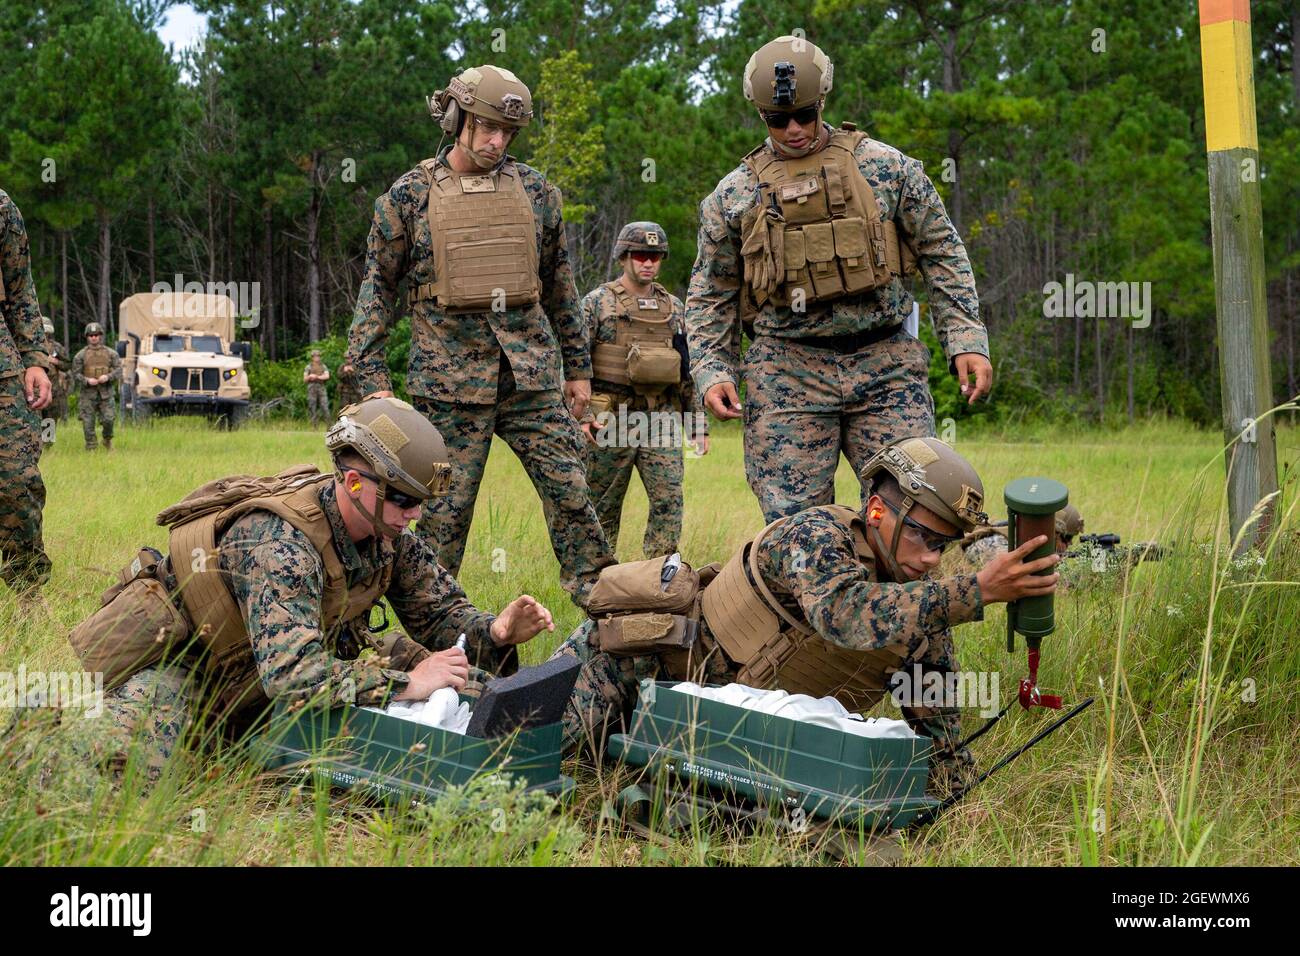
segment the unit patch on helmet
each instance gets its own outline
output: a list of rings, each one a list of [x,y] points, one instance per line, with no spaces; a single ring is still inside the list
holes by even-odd
[[[913,438],[900,443],[896,447],[910,458],[919,466],[924,466],[939,460],[939,454],[931,448],[927,442],[920,438]]]
[[[401,449],[409,443],[409,438],[392,420],[388,415],[384,414],[375,419],[368,427],[383,446],[390,456],[396,458]]]
[[[659,245],[659,237],[657,232],[647,231],[645,235],[645,242],[649,245]]]

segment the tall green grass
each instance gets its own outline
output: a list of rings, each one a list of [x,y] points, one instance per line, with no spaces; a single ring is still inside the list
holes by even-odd
[[[1228,558],[1220,436],[1173,422],[1154,422],[1117,430],[959,431],[957,445],[980,469],[995,513],[1006,481],[1027,474],[1047,474],[1067,484],[1091,531],[1115,531],[1127,541],[1157,539],[1171,547],[1167,559],[1109,576],[1057,597],[1057,632],[1044,641],[1041,684],[1073,701],[1093,694],[1098,704],[903,844],[904,863],[1073,865],[1294,863],[1300,860],[1299,762],[1300,672],[1300,547],[1293,533],[1295,493],[1289,487],[1277,504],[1283,530],[1258,560]],[[131,763],[116,791],[63,751],[50,712],[21,714],[20,728],[0,742],[0,862],[43,864],[270,864],[407,863],[771,864],[823,861],[816,834],[792,834],[767,825],[745,833],[696,821],[680,839],[647,842],[624,834],[606,817],[614,795],[635,778],[624,767],[566,765],[580,783],[572,803],[561,808],[485,781],[441,804],[403,811],[373,807],[317,784],[288,788],[230,750],[182,753],[151,791]],[[140,545],[167,545],[152,516],[205,480],[236,472],[268,473],[304,460],[326,466],[321,434],[291,423],[225,433],[183,418],[121,431],[115,452],[84,453],[75,421],[64,426],[41,464],[47,482],[46,542],[55,566],[48,619],[21,611],[10,594],[0,594],[0,670],[76,670],[65,633],[97,606],[99,594]],[[525,663],[542,661],[581,618],[561,589],[535,493],[514,456],[499,442],[488,465],[461,580],[476,604],[493,611],[521,592],[534,594],[555,612],[557,627],[524,647]],[[712,454],[687,460],[684,556],[694,564],[723,559],[763,523],[744,478],[738,428],[715,425]],[[1006,697],[1024,671],[1023,644],[1006,653],[1004,611],[997,607],[955,632],[962,669],[997,671]],[[1029,736],[1051,717],[1017,710],[974,746],[985,766]],[[634,481],[623,521],[621,557],[636,558],[647,512],[645,495]],[[1280,466],[1292,475],[1300,434],[1283,428],[1278,434]],[[839,501],[857,503],[857,481],[845,464],[836,479]]]

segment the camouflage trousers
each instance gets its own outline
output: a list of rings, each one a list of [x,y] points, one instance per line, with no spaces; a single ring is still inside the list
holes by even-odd
[[[61,724],[57,733],[84,769],[108,776],[118,784],[128,764],[133,762],[149,783],[156,783],[196,714],[198,690],[195,670],[183,662],[170,662],[140,670],[120,685],[104,694],[103,713],[94,719],[74,718]]]
[[[748,483],[758,499],[766,522],[834,501],[834,478],[842,450],[856,474],[883,445],[900,438],[935,435],[934,408],[928,385],[929,350],[922,342],[903,331],[850,355],[762,335],[753,341],[744,357],[744,456]]]
[[[559,647],[553,657],[569,655],[584,662],[563,718],[563,743],[566,754],[572,754],[585,745],[599,763],[609,736],[625,728],[638,700],[640,683],[643,679],[670,680],[659,655],[613,656],[594,647],[596,624],[589,620],[578,627]],[[961,714],[957,707],[931,707],[902,705],[902,715],[915,734],[934,739],[935,748],[931,774],[936,790],[967,778],[975,763],[968,748],[956,748],[962,739]],[[707,625],[701,622],[698,662],[690,668],[690,679],[702,684],[721,685],[734,682],[737,668],[724,656],[709,633]],[[922,674],[956,670],[951,635],[945,632],[931,637],[928,648],[918,661]],[[881,687],[879,700],[884,698],[888,689]],[[903,670],[911,674],[910,665]]]
[[[86,447],[90,449],[96,448],[98,444],[96,432],[96,417],[102,424],[103,438],[110,442],[113,436],[116,413],[116,403],[112,390],[103,386],[83,389],[80,394],[79,403],[79,416],[81,420]]]
[[[331,418],[330,409],[326,387],[323,383],[315,382],[307,384],[307,401],[309,417],[314,425],[320,417],[328,422]]]
[[[517,392],[508,367],[503,369],[497,404],[457,404],[415,395],[411,401],[443,435],[452,468],[452,484],[449,494],[427,501],[415,531],[425,536],[437,554],[439,563],[455,576],[459,572],[493,435],[500,435],[520,459],[541,500],[553,550],[561,568],[561,584],[580,608],[603,568],[615,562],[588,494],[579,429],[558,391]]]
[[[684,463],[680,429],[676,433],[676,442],[666,447],[649,447],[648,439],[644,445],[614,443],[618,437],[614,428],[595,430],[595,440],[586,441],[587,480],[592,501],[610,547],[617,548],[623,504],[634,469],[639,474],[649,502],[648,520],[643,540],[643,552],[646,557],[670,554],[678,550],[682,528]],[[627,403],[627,412],[646,411],[644,402]],[[615,406],[615,416],[622,406]]]
[[[360,401],[362,397],[358,389],[354,386],[340,383],[337,390],[337,398],[341,409],[349,405],[354,404]]]
[[[0,577],[14,590],[19,592],[43,585],[49,579],[51,563],[43,549],[43,514],[46,492],[38,465],[41,450],[41,413],[32,410],[27,404],[21,374],[0,378],[0,561]]]

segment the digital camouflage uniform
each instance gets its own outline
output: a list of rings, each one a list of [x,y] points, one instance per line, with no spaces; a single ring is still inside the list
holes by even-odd
[[[828,509],[813,507],[772,528],[759,547],[758,565],[766,585],[790,613],[808,623],[821,637],[845,648],[864,650],[890,648],[911,655],[928,636],[928,647],[918,659],[923,671],[957,669],[950,627],[984,617],[976,575],[970,573],[898,584],[886,579],[874,562],[864,563],[856,554],[852,530]],[[589,643],[595,632],[590,620],[579,627],[555,653],[578,656],[584,663],[564,718],[564,737],[567,748],[575,749],[591,731],[592,739],[602,739],[631,714],[638,697],[638,682],[644,678],[667,679],[658,656],[616,657],[595,650]],[[904,707],[903,716],[916,733],[934,738],[941,749],[961,740],[960,714],[956,708],[935,709]],[[707,654],[702,675],[691,677],[704,683],[722,684],[734,681],[737,668],[723,657],[704,619],[700,619],[701,647]],[[969,767],[973,762],[967,749],[955,755],[942,754],[943,761]]]
[[[0,189],[0,312],[4,315],[0,327],[0,561],[0,577],[15,591],[23,592],[48,580],[51,564],[43,549],[42,516],[46,493],[38,466],[41,449],[42,414],[27,406],[24,384],[25,369],[34,366],[48,369],[47,345],[31,272],[28,240],[20,211],[5,192]]]
[[[359,653],[370,645],[366,637],[340,627],[329,633],[321,633],[323,561],[304,533],[279,516],[255,510],[233,522],[219,540],[220,571],[245,622],[262,688],[270,701],[382,707],[407,685],[407,672],[431,650],[449,649],[463,631],[474,678],[483,679],[484,671],[508,673],[518,665],[515,649],[495,647],[488,631],[495,616],[475,609],[423,540],[407,530],[394,542],[371,537],[354,544],[342,521],[332,482],[323,482],[318,497],[332,527],[333,543],[347,571],[348,584],[371,577],[384,563],[393,565],[393,575],[385,595],[409,637],[399,637],[383,658]],[[105,696],[103,717],[92,720],[75,719],[65,725],[74,747],[99,767],[120,768],[132,747],[153,781],[194,719],[209,708],[200,667],[189,657],[142,669]],[[177,580],[168,566],[161,579],[169,593],[176,594]]]
[[[48,410],[49,417],[61,422],[68,417],[68,396],[70,389],[70,363],[68,354],[61,343],[51,340],[50,345],[51,349],[50,356],[51,361],[50,374],[52,389],[52,400]]]
[[[79,416],[82,421],[86,449],[95,449],[98,444],[96,432],[96,418],[102,423],[102,433],[106,444],[111,443],[114,432],[118,386],[122,379],[122,361],[115,350],[101,345],[105,353],[104,359],[109,365],[109,380],[101,385],[92,386],[85,383],[85,368],[90,346],[83,347],[73,358],[72,367],[73,384],[79,389]]]
[[[357,381],[355,370],[349,366],[344,365],[339,368],[335,377],[337,385],[337,397],[340,410],[359,401],[362,396]]]
[[[935,434],[933,403],[928,386],[929,350],[903,330],[859,350],[841,353],[825,339],[899,326],[912,311],[913,297],[899,278],[863,294],[807,303],[802,312],[768,302],[758,311],[742,363],[740,352],[741,218],[756,202],[757,180],[743,162],[701,202],[698,254],[689,286],[686,314],[693,377],[701,396],[720,382],[743,383],[744,454],[748,481],[768,521],[833,501],[835,473],[841,450],[857,473],[878,448],[897,438]],[[966,250],[920,162],[875,139],[863,138],[853,151],[857,164],[875,194],[884,221],[894,220],[915,252],[927,286],[933,326],[950,365],[962,353],[988,354],[987,333],[980,319],[974,279]]]
[[[427,504],[416,529],[434,544],[440,563],[454,575],[459,571],[493,434],[500,435],[519,457],[541,499],[554,553],[561,567],[561,583],[580,606],[600,571],[614,561],[588,494],[579,428],[562,400],[563,381],[591,378],[591,369],[565,237],[560,191],[529,165],[514,163],[533,208],[539,257],[541,303],[498,311],[451,314],[424,298],[412,306],[412,341],[405,385],[413,403],[445,437],[454,474],[451,493]],[[397,285],[405,278],[409,287],[434,282],[435,272],[427,213],[430,185],[423,167],[404,174],[377,200],[369,238],[365,272],[351,329],[348,355],[363,393],[392,389],[384,354],[388,332],[397,320]],[[447,167],[448,146],[436,159]]]
[[[331,414],[325,381],[308,381],[306,385],[308,412],[311,423],[315,425],[319,419],[330,420]],[[324,363],[314,359],[304,370],[304,374],[328,374],[328,368]]]
[[[645,557],[674,553],[678,550],[683,518],[683,443],[694,439],[697,425],[700,435],[708,435],[707,422],[688,376],[679,386],[673,387],[654,399],[627,386],[598,380],[593,380],[593,406],[610,412],[604,428],[594,428],[595,441],[587,441],[587,483],[602,527],[611,548],[617,547],[623,503],[634,469],[639,474],[650,504],[643,546]],[[583,297],[581,308],[590,344],[614,342],[617,322],[618,296],[603,283]],[[620,434],[619,421],[655,411],[684,414],[688,431],[659,429],[653,435],[640,428],[640,439],[633,430],[637,420]],[[670,309],[672,331],[684,334],[683,302],[655,281],[650,294]],[[606,403],[596,396],[608,396]],[[619,438],[634,438],[620,443]]]

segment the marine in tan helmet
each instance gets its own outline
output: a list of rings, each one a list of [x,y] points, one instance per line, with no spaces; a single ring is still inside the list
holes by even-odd
[[[621,227],[612,251],[621,271],[618,277],[595,288],[583,298],[581,308],[591,348],[594,373],[592,403],[581,427],[587,439],[587,481],[603,530],[612,547],[617,545],[623,502],[634,470],[639,474],[650,504],[642,548],[646,557],[677,552],[683,521],[684,444],[693,444],[696,455],[708,454],[707,423],[687,372],[682,301],[655,280],[670,251],[667,234],[658,223],[637,220]]]
[[[49,367],[48,373],[51,384],[51,402],[49,406],[49,415],[58,421],[64,420],[67,416],[67,398],[69,386],[69,360],[66,351],[56,337],[54,323],[47,317],[42,317],[48,352]]]
[[[303,373],[303,380],[306,385],[308,411],[311,424],[315,426],[319,418],[328,421],[330,414],[329,403],[325,384],[331,377],[329,367],[324,363],[320,350],[313,350],[310,355],[310,360]]]
[[[87,345],[77,352],[72,361],[72,383],[79,389],[78,412],[82,423],[86,451],[96,450],[98,444],[96,422],[101,422],[105,449],[111,451],[116,416],[117,388],[122,378],[122,361],[117,352],[104,344],[104,331],[99,322],[91,322],[84,327]]]
[[[415,408],[395,398],[372,398],[345,409],[325,439],[334,463],[332,475],[301,465],[269,478],[235,476],[206,484],[158,516],[169,528],[169,557],[145,548],[123,569],[103,606],[72,631],[71,643],[84,665],[105,674],[104,715],[87,739],[79,742],[103,766],[121,759],[137,730],[146,770],[156,778],[195,713],[211,714],[233,732],[254,723],[272,703],[384,705],[391,700],[423,700],[442,686],[460,689],[478,672],[511,673],[517,666],[517,645],[554,626],[549,611],[530,595],[521,595],[495,616],[475,609],[423,540],[407,529],[424,501],[446,492],[450,467],[442,437]],[[371,614],[384,598],[405,631],[378,638],[370,629]],[[454,647],[461,632],[467,635],[467,650]]]
[[[711,414],[722,419],[743,417],[738,393],[743,371],[747,408],[743,411],[746,475],[767,521],[834,500],[834,476],[842,448],[857,473],[882,445],[902,437],[934,434],[933,402],[928,389],[929,352],[902,327],[914,304],[906,277],[918,270],[926,285],[934,331],[970,403],[990,392],[992,374],[971,266],[958,232],[920,162],[846,124],[834,129],[822,118],[835,73],[828,55],[806,39],[786,35],[764,45],[748,60],[742,86],[768,136],[701,202],[698,252],[685,305],[693,376]],[[743,360],[739,352],[741,326],[751,342]]]
[[[560,193],[540,172],[513,159],[506,149],[532,117],[531,93],[515,75],[502,67],[486,65],[463,71],[429,99],[431,112],[450,144],[396,181],[376,202],[363,280],[350,332],[347,356],[362,394],[393,394],[385,353],[388,334],[398,319],[398,286],[405,282],[413,321],[406,387],[416,408],[447,437],[454,477],[449,495],[428,504],[418,526],[450,573],[459,572],[493,435],[500,435],[521,461],[540,496],[563,585],[580,606],[599,572],[614,560],[588,496],[580,434],[574,419],[584,417],[591,395],[591,364],[566,240]]]
[[[958,702],[936,708],[917,705],[892,675],[958,669],[950,628],[982,618],[986,605],[1054,591],[1056,555],[1028,562],[1023,559],[1044,540],[1040,537],[993,559],[981,572],[934,576],[944,550],[985,519],[982,482],[968,461],[936,438],[912,438],[891,443],[868,462],[860,477],[868,492],[861,511],[833,505],[815,507],[771,523],[714,575],[715,565],[701,572],[699,636],[686,654],[679,633],[666,628],[656,645],[649,620],[631,628],[650,651],[635,657],[603,645],[617,629],[588,621],[558,651],[585,661],[564,721],[567,744],[599,740],[616,729],[636,704],[639,680],[648,677],[716,683],[734,682],[838,699],[851,711],[866,712],[891,691],[913,731],[936,740],[935,790],[959,782],[972,764],[969,753],[956,747],[962,737]]]

